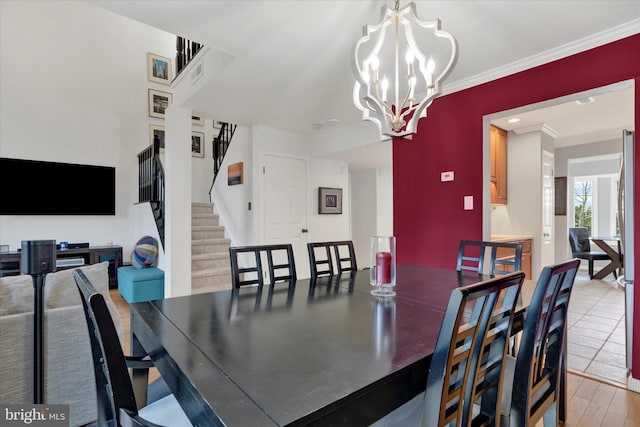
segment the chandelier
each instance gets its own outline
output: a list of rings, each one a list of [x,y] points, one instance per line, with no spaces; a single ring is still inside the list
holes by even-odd
[[[400,10],[398,0],[393,9],[383,5],[381,12],[381,21],[377,24],[363,26],[363,36],[354,47],[353,67],[356,79],[353,91],[353,97],[356,107],[362,111],[363,119],[372,121],[376,123],[382,135],[403,137],[416,133],[419,118],[426,116],[426,109],[437,96],[441,94],[441,83],[452,69],[457,58],[457,44],[452,35],[440,29],[440,19],[428,22],[422,21],[417,17],[415,3],[410,3]]]

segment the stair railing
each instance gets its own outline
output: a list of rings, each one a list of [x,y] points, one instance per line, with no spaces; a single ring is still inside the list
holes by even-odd
[[[197,54],[203,46],[202,44],[187,39],[179,36],[177,36],[176,43],[176,75],[177,77],[180,73]]]
[[[221,168],[224,157],[229,147],[232,138],[238,125],[222,122],[218,136],[214,137],[213,142],[214,172],[212,183],[209,192],[209,197],[211,201],[211,195],[216,178]]]
[[[165,176],[163,167],[160,158],[160,140],[156,134],[151,145],[138,154],[139,175],[138,178],[139,183],[138,198],[139,203],[149,202],[153,212],[156,224],[162,245],[164,246],[164,229],[165,187]]]

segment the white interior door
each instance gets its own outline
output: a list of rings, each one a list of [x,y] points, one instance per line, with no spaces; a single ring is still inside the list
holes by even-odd
[[[306,160],[266,154],[263,157],[263,174],[264,216],[264,238],[265,244],[285,243],[292,243],[297,273],[298,278],[305,278],[309,277],[308,255],[306,249],[307,207],[306,196]],[[277,263],[281,260],[273,260]]]
[[[542,203],[542,233],[541,266],[554,264],[554,247],[553,243],[554,235],[554,177],[553,169],[554,161],[554,154],[547,151],[543,150],[542,155],[542,194],[543,198]]]

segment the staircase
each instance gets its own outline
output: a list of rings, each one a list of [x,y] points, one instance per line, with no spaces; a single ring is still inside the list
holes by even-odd
[[[229,253],[230,240],[224,238],[224,227],[220,225],[218,215],[213,213],[213,203],[192,203],[192,294],[231,289],[231,277]]]

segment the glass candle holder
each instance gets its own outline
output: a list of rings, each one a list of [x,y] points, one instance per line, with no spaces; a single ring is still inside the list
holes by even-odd
[[[380,297],[392,297],[397,294],[393,289],[396,283],[396,242],[394,236],[373,236],[371,240],[370,273],[370,283],[374,288],[370,294]]]

